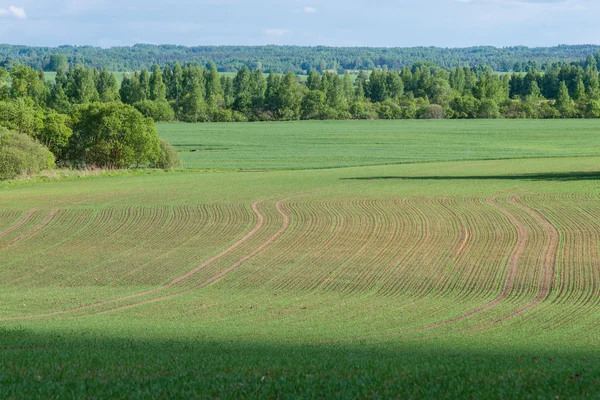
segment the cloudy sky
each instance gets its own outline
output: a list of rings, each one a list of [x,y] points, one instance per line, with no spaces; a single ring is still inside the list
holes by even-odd
[[[413,46],[463,47],[477,45],[507,46],[511,45],[548,46],[560,44],[600,44],[600,31],[597,27],[600,10],[600,0],[276,0],[173,0],[169,1],[139,0],[0,0],[0,43],[55,46],[63,44],[90,45],[106,47],[139,43],[197,45],[237,44],[242,45],[273,44],[400,47]]]

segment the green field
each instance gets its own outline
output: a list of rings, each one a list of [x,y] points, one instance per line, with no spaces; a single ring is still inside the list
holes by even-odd
[[[251,170],[256,169],[308,169],[444,161],[593,156],[600,152],[600,123],[596,120],[536,120],[522,121],[500,120],[446,121],[426,120],[380,121],[340,121],[260,122],[248,124],[187,124],[171,123],[158,125],[159,134],[177,147],[187,168],[215,168]]]
[[[262,124],[159,125],[159,132],[177,146],[190,170],[36,183],[11,183],[0,187],[0,398],[411,398],[599,398],[600,365],[600,293],[600,147],[595,121],[357,121]]]

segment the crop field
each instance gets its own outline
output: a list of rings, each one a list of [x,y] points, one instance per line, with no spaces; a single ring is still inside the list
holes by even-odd
[[[188,124],[170,123],[158,125],[159,134],[178,148],[186,167],[242,170],[271,169],[310,169],[443,161],[596,156],[600,145],[597,120],[531,120],[527,121],[481,120],[466,121],[456,120],[419,120],[393,121],[377,120],[373,121],[324,121],[235,123],[227,124]]]
[[[36,183],[8,183],[0,185],[0,397],[7,398],[335,398],[598,398],[600,394],[600,150],[594,121],[396,122],[337,122],[333,123],[161,125],[158,130],[182,151],[190,170]],[[227,150],[188,152],[189,147],[221,147]]]

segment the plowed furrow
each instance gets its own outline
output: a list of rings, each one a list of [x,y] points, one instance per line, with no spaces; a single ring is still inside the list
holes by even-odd
[[[32,236],[39,232],[43,228],[50,223],[59,210],[51,210],[49,214],[46,217],[41,223],[37,225],[27,232],[19,236],[8,243],[0,247],[0,250],[13,246],[19,242]],[[23,224],[29,217],[22,220],[21,224],[19,226]]]
[[[160,287],[130,295],[99,302],[67,310],[58,311],[50,313],[19,317],[0,319],[1,320],[10,320],[27,319],[62,315],[107,305],[156,294],[156,293],[176,286],[186,281],[195,274],[220,258],[231,252],[252,238],[263,227],[264,221],[264,216],[258,209],[259,202],[254,202],[251,207],[256,216],[257,222],[253,229],[231,246],[215,256],[197,266],[191,270]],[[278,239],[290,227],[290,217],[283,209],[282,204],[289,199],[285,199],[276,203],[275,207],[282,219],[283,223],[279,230],[251,252],[226,268],[190,289],[146,300],[101,311],[104,312],[116,311],[149,303],[168,299],[184,295],[205,287],[218,281],[228,274],[253,257],[262,252]]]

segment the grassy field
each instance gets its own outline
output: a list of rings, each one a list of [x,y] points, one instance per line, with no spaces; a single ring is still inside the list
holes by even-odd
[[[192,168],[259,169],[309,169],[424,162],[470,160],[590,156],[596,155],[600,146],[599,123],[595,120],[541,120],[519,121],[496,120],[452,121],[421,120],[403,121],[379,121],[310,121],[279,123],[223,124],[189,124],[175,123],[158,125],[159,133],[178,148],[186,167]]]
[[[466,122],[363,122],[213,125],[161,125],[159,130],[183,150],[187,144],[232,146],[230,150],[192,153],[193,167],[256,172],[199,172],[193,170],[1,186],[0,200],[0,398],[154,398],[158,397],[205,398],[598,398],[600,369],[599,333],[600,151],[593,136],[595,121]]]

